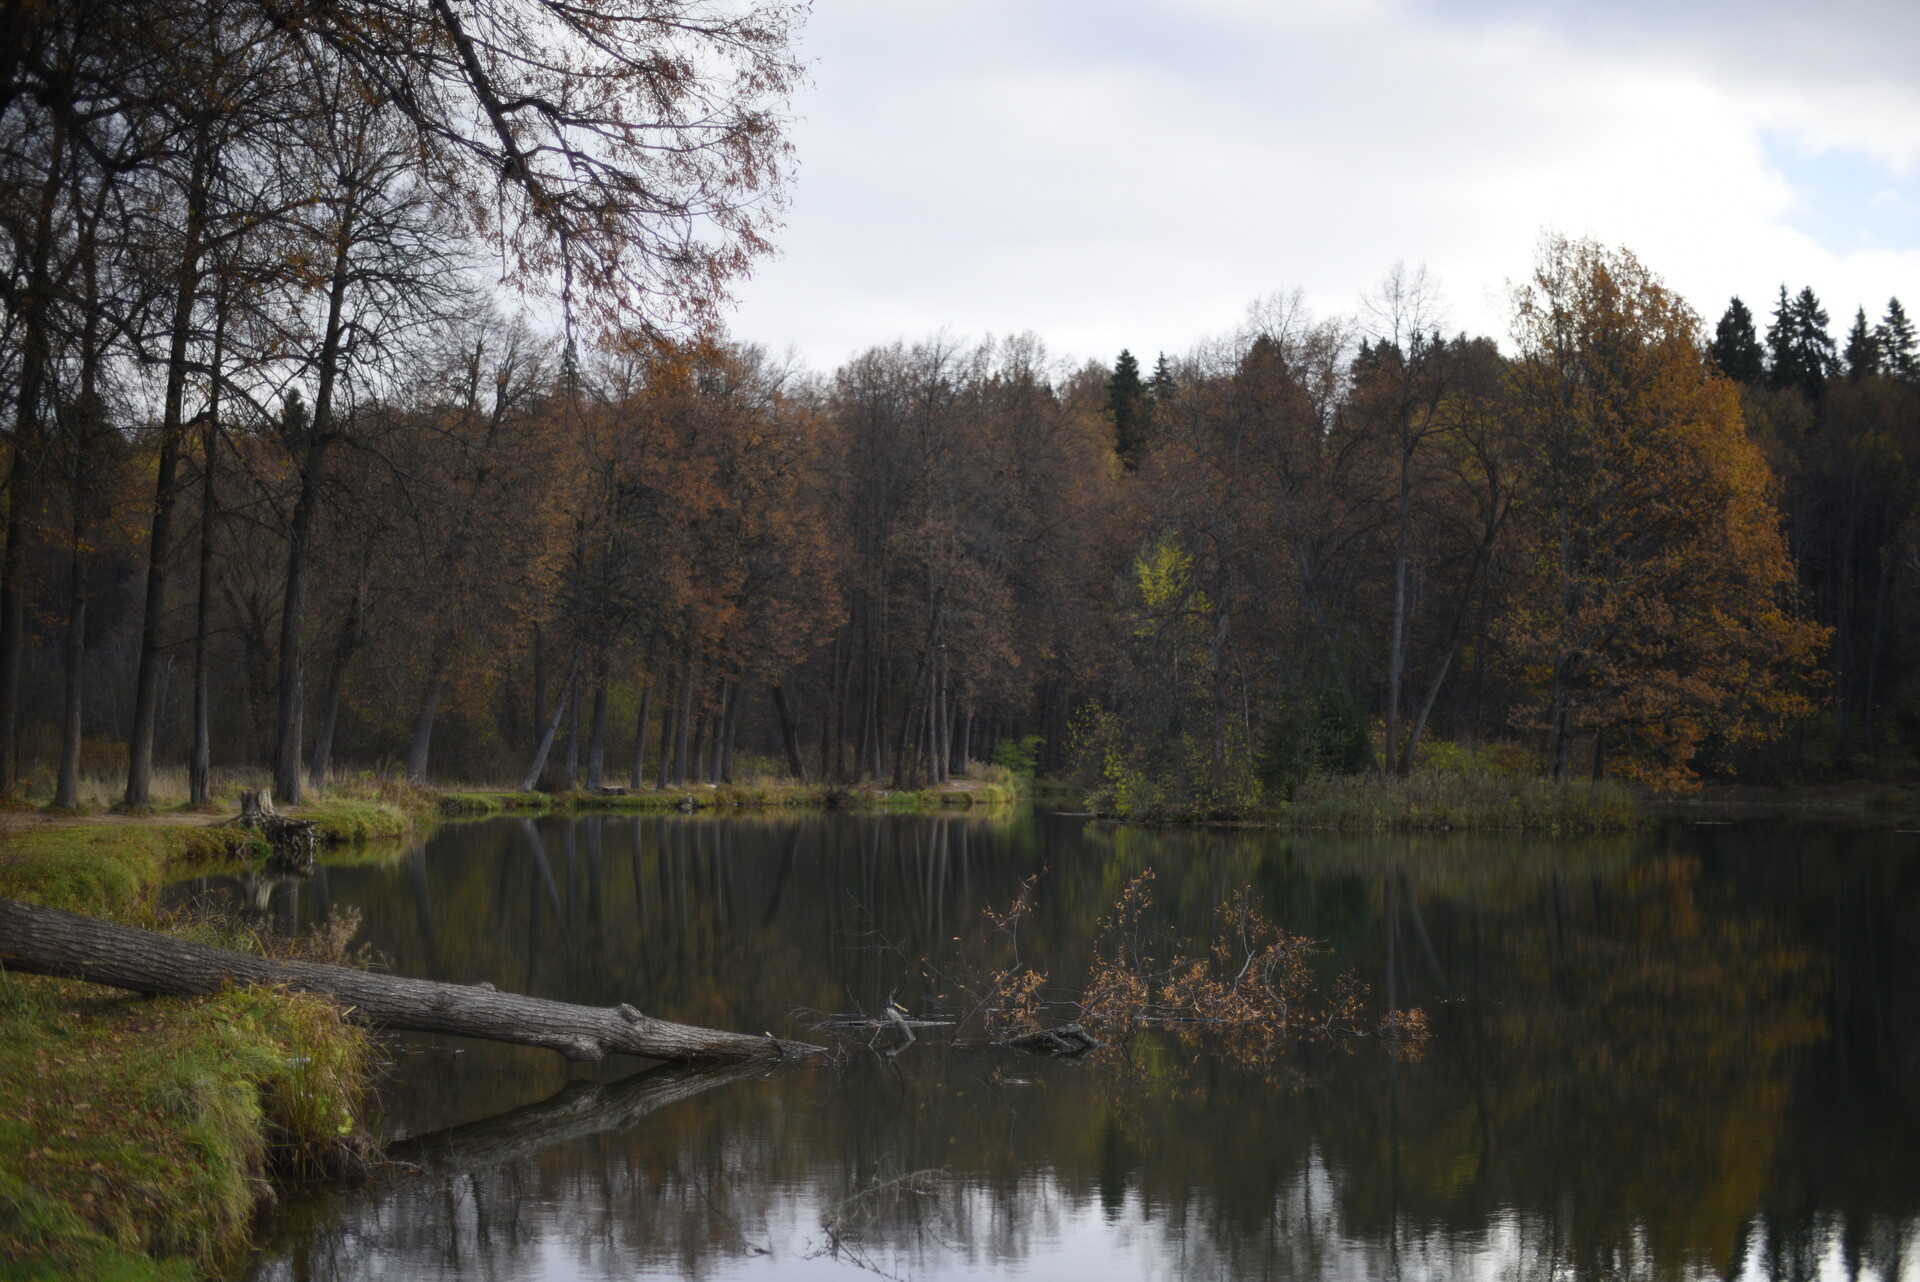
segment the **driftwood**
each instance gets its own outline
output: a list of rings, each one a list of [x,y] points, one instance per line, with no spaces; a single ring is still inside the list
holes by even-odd
[[[1060,1057],[1071,1057],[1084,1054],[1098,1048],[1101,1043],[1076,1022],[1052,1028],[1003,1039],[998,1044],[1037,1054]]]
[[[489,985],[470,986],[399,977],[328,964],[266,958],[208,946],[45,907],[0,898],[0,966],[13,970],[82,980],[154,995],[195,995],[215,992],[229,984],[278,985],[328,995],[345,1006],[352,1021],[375,1027],[441,1033],[551,1048],[572,1060],[591,1061],[615,1053],[672,1061],[724,1061],[782,1059],[820,1053],[823,1048],[774,1038],[708,1029],[649,1017],[629,1005],[598,1008],[500,992]]]
[[[241,798],[241,814],[224,823],[260,833],[268,842],[274,852],[270,863],[275,872],[306,874],[312,872],[319,843],[319,825],[314,821],[297,819],[280,814],[274,807],[271,793],[264,791],[243,791]]]
[[[1078,1023],[1069,1023],[1014,1036],[981,1040],[953,1040],[931,1043],[957,1049],[1009,1048],[1051,1057],[1075,1057],[1099,1048],[1103,1044]],[[884,1020],[858,1015],[836,1016],[825,1027],[881,1031],[892,1026],[903,1038],[889,1054],[897,1053],[917,1041],[914,1030],[934,1028],[956,1029],[957,1022],[950,1018],[913,1018],[889,1002]]]

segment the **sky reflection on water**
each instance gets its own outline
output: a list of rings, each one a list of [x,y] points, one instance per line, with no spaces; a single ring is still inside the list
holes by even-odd
[[[1157,870],[1159,929],[1198,937],[1230,891],[1249,884],[1278,922],[1326,941],[1325,974],[1351,969],[1372,987],[1371,1005],[1425,1006],[1435,1037],[1423,1059],[1398,1063],[1374,1042],[1298,1048],[1256,1072],[1158,1035],[1085,1065],[918,1045],[890,1063],[862,1052],[839,1068],[703,1076],[618,1062],[571,1071],[548,1051],[406,1038],[383,1100],[396,1155],[418,1166],[361,1189],[292,1199],[268,1229],[259,1278],[970,1277],[1090,1278],[1888,1278],[1920,1274],[1919,1018],[1910,995],[1920,953],[1920,862],[1911,837],[1752,825],[1567,842],[1482,837],[1347,839],[1243,833],[1144,833],[1021,814],[996,818],[831,816],[779,819],[504,820],[444,829],[418,850],[268,889],[259,899],[288,926],[352,904],[395,969],[594,1002],[631,1000],[653,1014],[803,1036],[816,1011],[874,1010],[891,993],[919,1011],[943,1004],[920,959],[946,973],[998,943],[983,914],[1044,868],[1022,955],[1065,990],[1078,986],[1097,921],[1133,872]]]

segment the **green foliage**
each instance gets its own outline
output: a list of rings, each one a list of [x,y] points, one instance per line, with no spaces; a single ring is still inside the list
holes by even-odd
[[[1765,378],[1765,354],[1758,339],[1752,314],[1740,298],[1735,296],[1716,327],[1716,334],[1709,351],[1715,366],[1730,379],[1743,384],[1757,384]]]
[[[1782,284],[1773,321],[1767,333],[1770,381],[1775,388],[1792,388],[1817,397],[1841,363],[1829,330],[1830,318],[1811,288],[1805,286],[1799,294],[1790,298]]]
[[[1883,371],[1896,378],[1907,381],[1913,381],[1920,376],[1920,353],[1916,349],[1915,330],[1898,298],[1890,298],[1883,321],[1875,329],[1875,340]]]
[[[1113,424],[1115,453],[1129,470],[1137,469],[1145,443],[1149,406],[1146,383],[1141,379],[1138,361],[1129,351],[1123,350],[1119,355],[1107,387],[1107,412]]]
[[[1350,775],[1368,771],[1374,762],[1365,714],[1342,686],[1328,686],[1320,690],[1309,700],[1281,705],[1263,721],[1255,768],[1259,781],[1272,797],[1291,801],[1302,783],[1315,774]]]
[[[992,763],[1009,771],[1020,781],[1030,783],[1037,772],[1040,749],[1045,745],[1045,737],[1038,735],[1028,735],[1003,740],[996,745],[992,754]]]

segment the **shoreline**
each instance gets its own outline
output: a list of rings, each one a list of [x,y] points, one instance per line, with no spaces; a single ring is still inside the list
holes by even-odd
[[[0,1259],[9,1271],[172,1279],[219,1272],[248,1250],[252,1210],[282,1176],[351,1172],[372,1152],[358,1109],[379,1067],[378,1042],[349,1026],[326,1003],[271,990],[238,990],[202,999],[135,998],[93,985],[0,972],[0,1075],[10,1097],[0,1108]],[[1782,789],[1711,785],[1690,798],[1654,797],[1622,786],[1452,776],[1318,781],[1281,811],[1252,815],[1086,816],[1128,824],[1326,832],[1479,831],[1545,836],[1626,831],[1667,820],[1778,819],[1920,830],[1920,792],[1911,784],[1847,784]],[[254,865],[267,851],[260,837],[207,811],[171,808],[144,813],[55,814],[19,809],[0,812],[0,895],[202,939],[225,927],[162,913],[159,893],[170,879]],[[849,810],[906,813],[1007,805],[1028,798],[1008,783],[965,780],[943,788],[901,791],[792,784],[700,785],[626,793],[523,793],[494,789],[426,789],[391,783],[318,798],[286,813],[318,822],[327,847],[380,846],[424,835],[440,824],[504,814],[639,814]],[[295,1066],[328,1065],[322,1082]],[[1058,785],[1042,795],[1069,804]]]

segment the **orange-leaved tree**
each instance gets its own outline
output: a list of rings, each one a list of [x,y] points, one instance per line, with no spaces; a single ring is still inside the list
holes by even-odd
[[[1696,316],[1628,251],[1553,236],[1544,243],[1533,278],[1515,291],[1514,401],[1531,454],[1522,533],[1526,576],[1506,623],[1527,686],[1515,721],[1545,733],[1552,772],[1564,780],[1576,738],[1590,735],[1595,776],[1609,766],[1658,787],[1689,788],[1696,754],[1709,738],[1725,746],[1765,736],[1809,707],[1805,689],[1826,631],[1793,612],[1794,571],[1780,532],[1770,470],[1743,428],[1736,390],[1704,359]]]

